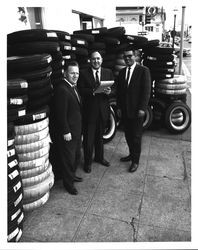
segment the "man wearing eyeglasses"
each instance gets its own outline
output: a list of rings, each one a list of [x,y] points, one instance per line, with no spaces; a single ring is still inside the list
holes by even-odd
[[[60,167],[62,171],[63,186],[69,193],[77,196],[78,192],[74,185],[74,182],[81,182],[82,178],[76,176],[75,174],[77,166],[80,160],[81,136],[81,127],[82,122],[81,111],[81,101],[80,96],[76,88],[76,84],[79,77],[79,67],[77,61],[70,61],[65,67],[64,78],[58,82],[57,86],[55,86],[53,103],[54,107],[55,125],[55,143],[57,147],[57,151],[60,164]]]
[[[127,66],[119,72],[117,80],[117,87],[116,91],[117,95],[117,104],[121,111],[123,126],[124,124],[124,129],[126,141],[129,149],[129,155],[120,159],[120,161],[125,162],[130,161],[132,162],[129,169],[129,172],[133,172],[137,170],[139,163],[140,156],[141,152],[141,143],[143,128],[143,123],[146,109],[149,101],[151,89],[151,81],[150,72],[148,68],[144,66],[140,65],[135,62],[135,51],[130,47],[123,52],[123,57]]]

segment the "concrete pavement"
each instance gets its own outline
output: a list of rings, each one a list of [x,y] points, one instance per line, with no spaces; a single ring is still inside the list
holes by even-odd
[[[142,152],[139,169],[134,173],[128,173],[129,163],[121,163],[118,159],[128,153],[124,137],[122,131],[118,131],[115,138],[109,143],[105,145],[105,156],[111,162],[111,166],[107,168],[98,164],[94,163],[90,174],[84,173],[81,165],[76,174],[83,177],[84,181],[75,185],[80,193],[76,196],[69,195],[64,189],[61,181],[57,181],[51,190],[50,197],[47,203],[41,207],[25,214],[24,228],[21,242],[142,242],[191,241],[191,145],[190,127],[186,132],[181,135],[173,135],[164,129],[157,131],[146,131],[143,137]]]

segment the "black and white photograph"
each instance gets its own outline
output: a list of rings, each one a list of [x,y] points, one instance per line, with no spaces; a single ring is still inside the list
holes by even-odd
[[[197,188],[196,149],[196,116],[196,90],[192,75],[196,76],[196,63],[192,58],[196,59],[196,5],[191,1],[102,0],[96,2],[88,0],[54,1],[6,1],[1,18],[2,41],[1,100],[3,124],[1,130],[2,192],[0,249],[87,249],[198,249],[198,242],[196,238],[197,215],[196,192]]]

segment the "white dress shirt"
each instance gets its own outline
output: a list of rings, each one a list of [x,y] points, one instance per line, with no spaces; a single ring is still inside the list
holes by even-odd
[[[100,82],[101,76],[101,68],[97,69],[94,69],[92,68],[93,75],[95,80],[96,80],[96,71],[98,71],[98,76]]]
[[[136,62],[135,61],[131,67],[130,65],[130,71],[129,80],[127,84],[129,85],[131,78],[132,75],[135,67],[136,66]],[[125,79],[127,79],[128,69],[129,68],[127,65],[126,72]]]

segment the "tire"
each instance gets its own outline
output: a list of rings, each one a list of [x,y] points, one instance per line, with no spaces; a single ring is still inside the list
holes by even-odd
[[[110,105],[114,112],[116,121],[116,127],[118,128],[119,127],[121,122],[121,118],[117,111],[117,107],[116,100],[115,98],[111,98],[109,102],[110,102]]]
[[[151,98],[149,102],[149,105],[153,113],[153,118],[152,122],[149,127],[149,128],[153,129],[157,129],[161,127],[163,123],[165,111],[166,110],[166,106],[165,102],[164,102],[159,99],[155,98]]]
[[[171,68],[175,67],[175,65],[174,61],[155,61],[147,59],[144,59],[143,61],[143,65],[154,68],[155,67],[162,67]]]
[[[35,197],[37,197],[48,192],[52,187],[54,184],[54,176],[53,171],[50,176],[42,182],[36,185],[32,186],[30,186],[24,189],[24,200]]]
[[[50,76],[52,72],[52,68],[49,66],[48,67],[43,69],[32,71],[27,72],[19,73],[10,74],[8,75],[9,79],[24,79],[28,81],[32,81],[42,79]]]
[[[44,165],[41,165],[41,166],[26,170],[20,170],[20,174],[22,179],[34,177],[42,173],[48,168],[49,165],[49,161],[48,158]]]
[[[155,47],[151,48],[149,48],[144,50],[144,53],[151,55],[153,54],[157,54],[164,55],[173,54],[174,50],[173,48],[156,47]]]
[[[21,96],[17,96],[12,98],[12,97],[9,98],[8,96],[7,103],[8,108],[14,108],[27,104],[28,100],[28,96],[27,95],[23,95]]]
[[[159,88],[169,90],[180,90],[185,89],[187,88],[187,84],[186,83],[176,84],[170,84],[160,83],[156,83],[156,87]]]
[[[22,135],[34,133],[42,130],[46,128],[49,124],[49,118],[47,118],[43,120],[36,123],[25,125],[18,126],[14,126],[15,135]]]
[[[41,173],[33,177],[23,178],[22,179],[23,188],[25,189],[25,188],[36,185],[43,182],[44,181],[52,174],[52,167],[50,163],[48,167],[43,173]]]
[[[46,118],[49,117],[50,110],[48,105],[41,107],[36,110],[29,112],[27,112],[27,114],[19,119],[15,121],[15,125],[22,125],[31,124],[37,122]]]
[[[71,40],[71,36],[68,32],[56,30],[52,30],[52,32],[55,32],[57,34],[58,40],[65,41],[70,41]]]
[[[14,32],[7,35],[7,40],[8,44],[15,44],[21,42],[25,42],[42,41],[58,41],[58,37],[57,37],[56,33],[48,30],[42,29],[31,29],[27,30],[23,30]]]
[[[151,70],[151,75],[152,79],[158,80],[165,79],[169,79],[173,77],[174,77],[174,73],[167,73],[153,72]]]
[[[26,80],[20,79],[8,79],[7,82],[7,93],[8,97],[12,97],[14,96],[27,94],[28,88],[28,82]]]
[[[186,88],[182,89],[164,89],[156,87],[155,90],[157,93],[160,93],[168,95],[182,95],[186,93]]]
[[[44,147],[36,151],[25,153],[18,154],[18,156],[19,162],[23,162],[30,161],[40,158],[49,153],[50,147],[49,143],[48,142],[47,146]]]
[[[165,123],[167,128],[171,133],[175,133],[175,134],[184,132],[185,131],[188,129],[191,123],[191,111],[190,109],[185,103],[181,102],[178,101],[171,104],[167,109],[165,115]],[[179,123],[173,123],[174,119],[172,120],[172,115],[180,112],[182,112],[183,118],[183,122],[178,124]]]
[[[174,60],[174,56],[172,55],[161,55],[163,54],[159,55],[157,54],[153,54],[147,55],[149,54],[144,54],[143,57],[143,59],[154,61],[172,61]]]
[[[99,34],[106,34],[108,31],[106,27],[102,27],[102,28],[89,29],[83,30],[77,30],[72,33],[74,34],[90,34],[94,35]]]
[[[114,112],[111,106],[110,108],[110,117],[107,125],[105,129],[105,131],[103,135],[103,139],[104,143],[106,143],[112,140],[114,137],[116,133],[116,120]]]
[[[34,42],[21,43],[10,46],[8,46],[8,56],[28,55],[31,54],[39,54],[48,53],[50,54],[55,53],[60,51],[60,47],[58,42],[51,42],[39,41],[41,42],[36,41]]]
[[[187,79],[185,75],[174,75],[174,77],[170,79],[165,79],[158,81],[159,83],[174,84],[186,83],[187,81]]]
[[[49,75],[48,77],[44,78],[44,79],[32,81],[28,81],[28,93],[32,92],[31,91],[36,89],[37,90],[45,87],[46,86],[50,85],[51,84],[51,80]]]
[[[52,61],[52,59],[51,55],[47,54],[43,54],[39,55],[34,55],[13,57],[8,57],[7,60],[7,70],[8,74],[12,73],[22,73],[25,71],[31,71],[40,69],[48,67],[50,62]]]
[[[37,200],[33,202],[29,203],[23,205],[23,208],[25,212],[33,210],[43,205],[47,202],[49,198],[50,193],[49,191],[45,193],[42,197]]]
[[[107,31],[107,35],[106,33],[107,36],[119,38],[124,35],[126,31],[124,27],[121,26],[120,28],[120,26],[118,27],[109,28]]]
[[[85,39],[87,42],[92,43],[95,41],[95,36],[90,34],[82,34],[78,33],[80,34],[74,34],[70,37],[80,39]]]
[[[143,130],[145,130],[149,128],[153,121],[153,112],[150,106],[147,106],[147,107],[144,120],[143,125]]]
[[[80,38],[82,39],[78,38],[76,38],[72,37],[71,42],[72,46],[80,47],[87,48],[88,48],[88,42],[84,39]]]
[[[20,145],[32,143],[36,142],[43,139],[48,136],[49,131],[49,127],[47,127],[42,130],[34,133],[22,135],[16,135],[15,138],[15,143],[16,145]]]
[[[76,47],[72,47],[72,52],[76,54],[74,55],[87,56],[88,56],[88,50],[86,48]],[[64,53],[63,54],[64,56]]]
[[[19,107],[14,109],[8,109],[7,116],[8,122],[14,122],[23,117],[26,115],[26,108],[22,106],[23,107]]]
[[[31,169],[44,165],[46,161],[49,157],[49,154],[46,154],[46,155],[40,158],[36,159],[32,161],[23,162],[19,162],[19,169],[22,170],[26,170]]]

